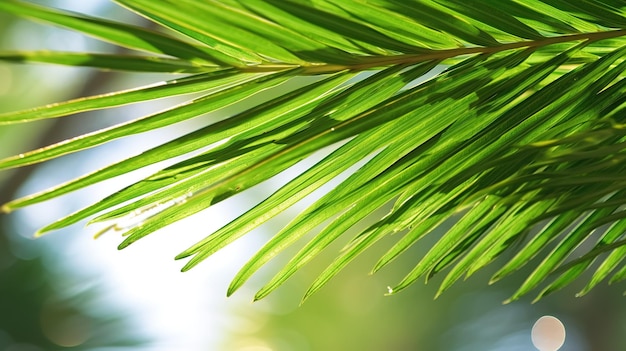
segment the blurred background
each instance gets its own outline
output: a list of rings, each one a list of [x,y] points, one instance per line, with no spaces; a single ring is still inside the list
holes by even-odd
[[[163,230],[120,252],[115,248],[121,239],[113,232],[93,241],[97,227],[85,229],[82,223],[34,240],[33,233],[39,228],[151,173],[165,164],[111,180],[67,196],[6,215],[0,213],[0,351],[81,350],[229,350],[244,351],[369,350],[524,351],[533,349],[529,333],[535,321],[543,315],[556,315],[565,325],[568,335],[562,351],[626,350],[626,314],[622,287],[609,288],[603,283],[582,299],[573,296],[583,285],[575,284],[566,290],[531,305],[532,296],[507,305],[501,305],[520,283],[525,272],[488,287],[489,270],[455,286],[437,300],[433,300],[439,280],[436,276],[427,286],[419,283],[392,298],[383,296],[386,290],[410,270],[428,243],[427,239],[380,273],[368,277],[370,267],[396,237],[390,236],[360,258],[299,308],[303,292],[345,242],[339,242],[326,250],[326,256],[313,261],[279,290],[260,302],[251,303],[254,293],[287,257],[277,258],[231,298],[224,297],[228,283],[244,262],[306,202],[269,222],[189,272],[179,273],[183,263],[172,260],[174,256],[256,203],[316,159],[320,154],[255,188]],[[103,72],[88,69],[41,65],[11,65],[0,62],[0,113],[74,98],[145,85],[174,78],[170,75]],[[278,92],[270,90],[251,100],[170,128],[120,140],[43,164],[0,173],[0,203],[29,194],[92,171],[245,108]],[[192,97],[186,96],[68,117],[40,123],[0,127],[0,158],[16,154],[164,109]],[[0,14],[0,50],[42,50],[114,52],[120,49],[66,30]],[[41,0],[32,2],[149,27],[145,20],[106,0]]]

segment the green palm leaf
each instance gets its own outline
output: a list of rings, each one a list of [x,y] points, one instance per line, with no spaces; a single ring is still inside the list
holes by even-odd
[[[143,53],[122,55],[33,51],[0,53],[0,60],[12,62],[38,62],[116,70],[194,74],[157,85],[0,114],[0,124],[23,123],[195,92],[202,96],[166,110],[0,161],[0,168],[21,167],[100,145],[115,139],[160,128],[211,112],[296,78],[310,77],[299,86],[215,123],[67,183],[5,204],[4,212],[41,202],[155,163],[185,155],[185,159],[41,229],[40,234],[85,220],[114,222],[108,229],[124,234],[120,249],[167,225],[191,215],[277,175],[318,150],[332,146],[334,151],[251,209],[176,257],[189,259],[182,270],[190,269],[217,251],[288,208],[339,175],[358,165],[356,171],[292,220],[260,249],[235,277],[227,293],[235,292],[261,267],[316,228],[325,224],[254,297],[262,299],[352,228],[362,228],[313,284],[304,297],[314,293],[358,256],[388,234],[398,233],[399,238],[373,267],[373,273],[386,266],[445,221],[455,217],[456,221],[390,292],[399,292],[421,277],[428,279],[447,268],[440,293],[463,276],[470,276],[510,251],[514,254],[492,277],[494,283],[528,264],[534,267],[511,301],[545,284],[540,297],[566,286],[595,266],[595,270],[581,295],[607,278],[612,283],[626,279],[625,189],[625,133],[626,3],[619,1],[450,1],[192,1],[115,0],[163,29],[155,31],[10,0],[0,3],[1,11],[68,28]],[[390,204],[392,209],[379,219],[371,217]],[[575,250],[584,244],[591,248],[581,253]]]

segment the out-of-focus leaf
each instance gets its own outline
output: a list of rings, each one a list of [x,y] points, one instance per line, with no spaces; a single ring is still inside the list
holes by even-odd
[[[0,169],[23,166],[43,161],[96,146],[118,138],[140,133],[159,128],[186,120],[222,108],[238,101],[243,98],[268,88],[286,79],[289,73],[281,72],[275,74],[257,75],[240,75],[238,80],[232,80],[230,74],[226,73],[223,83],[230,83],[219,86],[219,82],[215,81],[220,88],[218,91],[201,97],[180,105],[171,109],[94,132],[81,137],[71,139],[12,157],[0,160]]]
[[[0,60],[4,61],[22,63],[35,62],[74,66],[79,66],[92,67],[105,70],[119,70],[124,71],[147,72],[188,73],[196,73],[209,72],[220,68],[214,65],[199,65],[186,61],[159,57],[147,56],[115,55],[88,53],[56,52],[43,51],[38,51],[34,52],[0,52]]]
[[[229,83],[228,77],[230,77],[230,82],[239,81],[242,77],[230,70],[188,76],[133,89],[82,98],[20,111],[0,113],[0,125],[27,122],[50,118],[60,117],[93,110],[110,108],[138,102],[204,91],[210,90]]]
[[[39,21],[43,21],[68,28],[127,48],[136,49],[159,54],[164,54],[192,61],[213,62],[214,59],[208,50],[141,27],[131,26],[117,22],[109,21],[68,12],[39,6],[22,1],[10,0],[3,0],[0,4],[0,10],[20,16],[29,17]]]

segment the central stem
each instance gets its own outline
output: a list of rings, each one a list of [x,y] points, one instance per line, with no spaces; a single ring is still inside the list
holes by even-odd
[[[337,72],[345,70],[360,71],[380,67],[398,64],[413,64],[426,61],[437,60],[443,60],[464,55],[481,54],[490,54],[520,48],[525,48],[540,47],[560,43],[585,40],[594,41],[618,37],[626,35],[626,29],[601,32],[585,33],[552,37],[539,40],[508,43],[497,46],[481,47],[468,47],[440,50],[434,50],[430,53],[391,55],[393,56],[368,56],[360,58],[360,63],[350,65],[330,64],[314,64],[302,67],[304,75],[324,74]],[[287,69],[292,69],[299,66],[291,64],[270,64],[266,65],[258,65],[239,69],[244,72],[272,72]]]

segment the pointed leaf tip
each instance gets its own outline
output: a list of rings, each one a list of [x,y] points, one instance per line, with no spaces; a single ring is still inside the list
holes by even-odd
[[[239,290],[243,284],[243,282],[235,279],[235,280],[231,281],[231,282],[227,290],[227,295],[228,297],[232,296],[235,292]],[[261,299],[267,295],[267,293],[261,295],[261,291],[255,294],[253,302]]]
[[[14,209],[10,206],[10,203],[9,203],[2,205],[1,209],[0,207],[1,212],[7,214],[11,213]]]
[[[544,297],[545,296],[541,294],[539,295],[531,301],[531,304],[535,304],[536,303]],[[514,301],[516,300],[512,300],[511,302]]]
[[[118,245],[118,250],[122,250],[126,248],[134,242],[136,240],[128,240],[131,238],[129,237]]]
[[[186,272],[190,270],[194,265],[188,263],[186,264],[181,268],[181,272]]]
[[[320,286],[318,286],[312,285],[305,293],[302,298],[299,304],[299,306],[301,306],[315,293],[322,287]]]
[[[433,298],[433,300],[437,300],[443,293],[445,291],[440,290],[438,291],[437,291]]]
[[[176,255],[174,259],[176,260],[180,260],[191,256],[192,254],[187,252],[183,252],[181,253],[177,255]]]
[[[269,293],[261,293],[260,291],[256,293],[253,299],[253,302],[256,302],[261,300],[265,298],[268,294]]]
[[[300,307],[304,305],[304,304],[308,299],[311,295],[307,290],[307,294],[306,292],[305,294],[302,298],[298,306]]]
[[[40,229],[38,230],[34,233],[34,238],[38,238],[41,237],[46,234],[50,232],[42,229]]]

